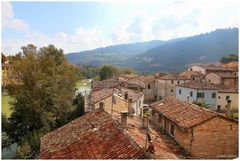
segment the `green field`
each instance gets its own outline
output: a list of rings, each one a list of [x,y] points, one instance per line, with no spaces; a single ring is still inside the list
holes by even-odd
[[[2,96],[2,113],[8,117],[11,113],[9,103],[9,101],[12,101],[14,99],[9,96]]]
[[[83,79],[85,80],[78,80],[76,83],[76,88],[79,88],[85,86],[90,86],[89,80],[87,79]]]

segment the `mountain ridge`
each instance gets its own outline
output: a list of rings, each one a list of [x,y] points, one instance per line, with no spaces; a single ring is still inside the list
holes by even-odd
[[[161,70],[166,71],[179,71],[184,69],[188,64],[195,63],[210,63],[219,61],[220,57],[230,54],[238,54],[238,28],[227,28],[223,29],[217,29],[213,31],[193,36],[181,38],[174,39],[166,41],[159,40],[155,40],[144,42],[133,43],[108,46],[103,48],[97,48],[97,49],[67,54],[66,56],[70,63],[77,65],[81,64],[97,66],[105,64],[110,64],[115,65],[121,67],[130,67],[140,72],[152,72]]]

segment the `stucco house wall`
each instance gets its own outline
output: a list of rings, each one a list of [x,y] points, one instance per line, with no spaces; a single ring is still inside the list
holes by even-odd
[[[230,109],[233,110],[237,110],[238,112],[238,93],[232,93],[222,92],[218,92],[217,100],[216,105],[216,109],[218,109],[218,108],[222,110],[225,110],[227,105],[226,97],[227,97],[228,95],[231,100],[231,105]]]
[[[176,93],[176,98],[183,101],[188,102],[188,95],[189,97],[189,103],[192,103],[194,101],[199,102],[203,102],[203,101],[211,107],[215,108],[216,104],[217,90],[202,90],[189,88],[176,86],[178,87],[175,88],[177,88]],[[204,98],[197,98],[197,93],[204,93]],[[215,98],[212,97],[212,94],[215,93]],[[192,92],[192,96],[190,96],[190,92]],[[181,95],[179,91],[179,90],[181,90]]]

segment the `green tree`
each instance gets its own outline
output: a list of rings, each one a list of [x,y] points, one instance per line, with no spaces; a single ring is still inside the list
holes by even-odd
[[[79,117],[80,117],[85,114],[84,109],[84,98],[82,94],[80,93],[79,92],[76,96],[76,97],[73,102],[73,103],[76,107],[77,108],[73,111],[72,112],[70,116],[70,120],[73,120]]]
[[[223,64],[236,61],[237,63],[238,59],[238,55],[231,54],[226,56],[225,56],[220,59],[220,62]]]
[[[15,102],[11,102],[12,113],[9,119],[9,121],[13,130],[8,134],[12,139],[20,145],[26,144],[30,146],[33,151],[30,158],[36,156],[40,146],[39,137],[47,132],[68,123],[69,114],[73,108],[72,101],[75,95],[75,84],[77,80],[76,69],[68,65],[62,49],[58,49],[51,45],[41,48],[37,51],[34,45],[28,45],[27,47],[23,47],[23,55],[14,61],[12,65],[12,69],[10,73],[11,83],[7,87],[9,94],[15,98]]]
[[[100,80],[103,80],[111,77],[115,74],[118,74],[118,69],[111,65],[105,65],[100,68],[99,77],[100,75]]]
[[[119,68],[119,72],[122,74],[137,74],[133,69],[129,68]]]

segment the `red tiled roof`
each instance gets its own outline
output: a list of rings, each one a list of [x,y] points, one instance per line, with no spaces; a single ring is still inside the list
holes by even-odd
[[[220,71],[236,71],[237,69],[232,68],[228,68],[220,66],[216,66],[206,65],[194,65],[192,66],[197,66],[207,70]]]
[[[236,78],[239,76],[235,75],[235,73],[217,73],[218,76],[222,78]]]
[[[177,74],[167,74],[167,75],[160,77],[157,79],[170,80],[189,80],[191,79],[183,75]]]
[[[112,96],[113,92],[113,88],[104,88],[99,90],[93,91],[92,92],[92,96],[94,103],[101,101],[104,99],[108,98],[108,97]]]
[[[180,127],[184,129],[186,129],[194,126],[204,122],[209,119],[214,117],[218,115],[218,114],[201,107],[185,102],[184,102],[172,97],[168,97],[165,101],[159,101],[154,103],[150,105],[151,108],[156,110],[169,119],[174,122]]]
[[[180,74],[180,75],[185,76],[190,79],[191,79],[192,76],[202,76],[204,75],[199,72],[195,71],[185,71],[181,73]]]
[[[160,132],[160,131],[150,124],[150,126],[148,132],[152,138],[155,151],[155,159],[182,159],[186,158],[185,154],[184,154],[179,146],[172,140],[164,134]],[[127,122],[127,127],[125,128],[127,132],[135,141],[141,148],[145,148],[146,144],[146,130],[140,126],[142,121],[139,117],[128,117]],[[116,118],[116,119],[120,120],[120,115],[117,113],[113,113],[113,114]]]
[[[225,86],[221,86],[220,84],[218,92],[221,93],[238,93],[238,88],[233,88]]]
[[[123,82],[123,86],[128,87],[136,87],[145,88],[145,83],[138,78],[135,78],[127,80],[124,84]]]
[[[125,78],[130,79],[138,77],[138,75],[136,74],[122,74],[121,73],[120,78],[121,76]]]
[[[98,89],[107,88],[111,88],[118,87],[120,83],[119,81],[113,78],[111,79],[104,80],[102,81],[92,81],[92,88],[93,90]]]
[[[98,109],[87,114],[45,135],[41,140],[40,159],[137,159],[144,158],[144,151],[124,132],[119,123],[112,118],[112,116],[105,112]],[[91,122],[94,122],[95,129],[92,129]]]
[[[219,87],[216,85],[212,84],[208,82],[201,82],[189,81],[191,82],[187,82],[179,85],[175,85],[177,86],[189,88],[195,89],[199,89],[204,90],[204,89],[209,90],[217,90]]]

